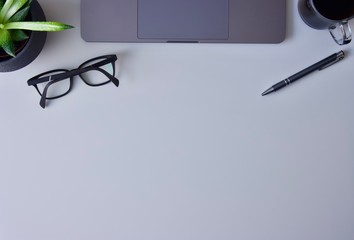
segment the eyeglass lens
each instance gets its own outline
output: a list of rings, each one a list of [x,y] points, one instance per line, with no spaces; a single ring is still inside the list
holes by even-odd
[[[97,70],[92,70],[84,73],[80,74],[80,77],[89,85],[93,86],[97,86],[110,82],[110,80],[106,75],[101,72]],[[105,71],[111,75],[113,76],[115,75],[113,63],[108,63],[105,65],[99,66],[99,68]],[[105,59],[106,58],[100,58],[87,62],[80,66],[80,68],[88,67],[89,66],[99,62]]]
[[[66,94],[69,92],[71,87],[71,83],[70,79],[65,79],[61,81],[59,81],[54,83],[49,86],[47,91],[46,98],[49,99],[57,98]],[[62,70],[55,70],[51,72],[42,75],[39,77],[44,77],[67,72],[68,71]],[[42,96],[44,89],[48,83],[49,82],[43,82],[45,83],[41,83],[37,84],[37,89]]]

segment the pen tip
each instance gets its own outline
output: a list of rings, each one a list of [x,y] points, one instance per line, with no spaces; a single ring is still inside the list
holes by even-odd
[[[266,91],[262,93],[262,96],[264,96],[274,91],[274,88],[272,87],[266,90]]]

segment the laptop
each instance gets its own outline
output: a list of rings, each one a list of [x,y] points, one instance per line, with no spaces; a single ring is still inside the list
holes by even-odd
[[[99,0],[81,0],[81,35],[84,40],[90,42],[142,42],[201,43],[280,43],[285,39],[286,27],[286,0],[280,0]]]

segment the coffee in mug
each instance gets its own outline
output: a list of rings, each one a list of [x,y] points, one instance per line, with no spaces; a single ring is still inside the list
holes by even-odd
[[[351,41],[352,37],[351,30],[348,21],[354,17],[354,0],[299,0],[298,5],[298,9],[301,17],[306,24],[315,29],[329,29],[332,36],[337,43],[341,45],[347,44]]]

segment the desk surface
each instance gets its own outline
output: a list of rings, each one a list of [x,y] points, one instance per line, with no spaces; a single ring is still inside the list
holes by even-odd
[[[274,45],[248,44],[150,44],[86,43],[80,37],[79,0],[41,1],[48,19],[65,22],[77,26],[74,30],[58,33],[50,33],[44,49],[38,58],[26,68],[12,73],[1,73],[0,90],[1,123],[0,128],[0,240],[78,240],[203,239],[284,240],[313,239],[330,240],[335,239],[354,240],[354,110],[354,63],[353,44],[343,47],[337,46],[326,31],[313,30],[306,26],[297,14],[296,1],[288,1],[287,37],[283,43]],[[91,57],[113,53],[118,55],[118,74],[121,84],[119,88],[109,85],[91,89],[77,79],[71,94],[49,104],[45,111],[39,107],[39,95],[25,83],[27,79],[41,72],[56,68],[73,68]],[[323,58],[342,49],[348,53],[346,59],[323,71],[317,72],[276,93],[264,97],[260,94],[271,85]]]

